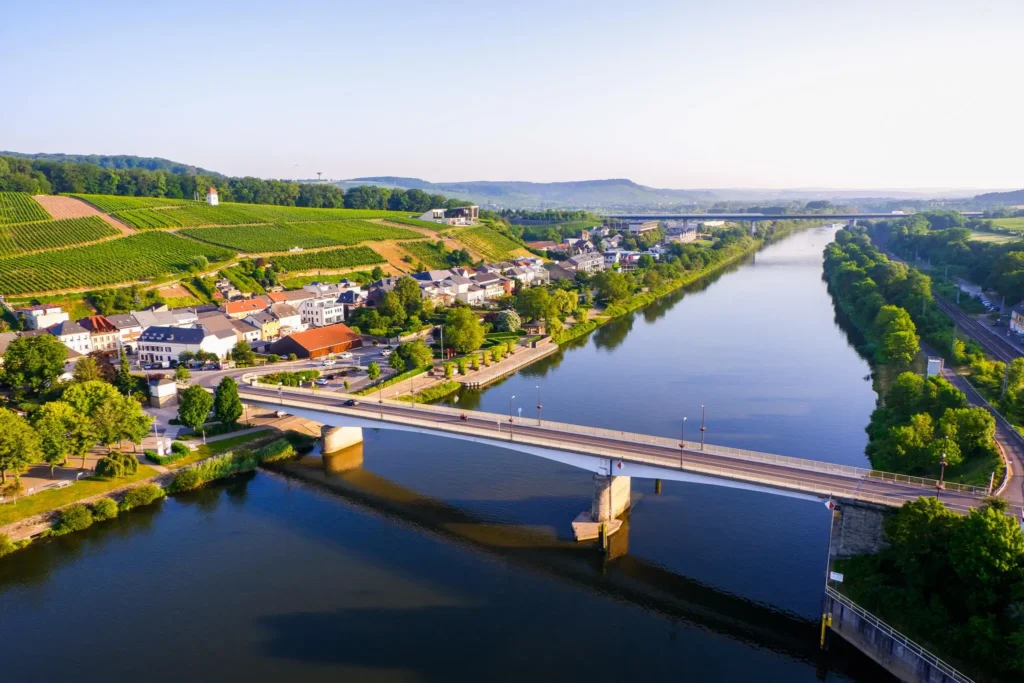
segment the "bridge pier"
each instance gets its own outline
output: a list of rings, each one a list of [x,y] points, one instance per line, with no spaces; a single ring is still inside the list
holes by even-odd
[[[875,553],[886,545],[883,534],[883,526],[886,513],[891,509],[880,505],[844,500],[839,503],[832,533],[829,553],[832,558],[846,558],[854,555]]]
[[[590,511],[583,511],[572,524],[575,537],[577,541],[590,540],[599,538],[602,524],[605,529],[607,537],[617,532],[623,523],[616,518],[629,508],[631,497],[631,476],[611,476],[595,474],[593,478],[594,482],[594,492]]]
[[[363,437],[362,428],[358,427],[334,427],[325,425],[321,427],[322,451],[325,454],[343,450],[349,447],[363,442]]]

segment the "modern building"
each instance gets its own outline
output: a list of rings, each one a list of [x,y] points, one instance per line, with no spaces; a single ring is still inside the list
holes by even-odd
[[[107,353],[118,353],[121,347],[119,330],[107,317],[100,315],[95,315],[77,320],[78,324],[90,332],[90,350]]]
[[[315,297],[315,293],[302,289],[268,293],[267,296],[273,304],[284,303],[290,304],[297,308],[304,301]]]
[[[50,326],[45,330],[57,338],[66,346],[77,353],[85,355],[91,352],[90,332],[75,321],[66,320]]]
[[[202,351],[214,354],[219,358],[225,358],[236,340],[231,339],[232,343],[225,348],[225,340],[203,326],[201,325],[192,328],[172,327],[150,327],[144,331],[138,340],[139,362],[160,363],[177,361],[181,353],[186,352],[194,353]]]
[[[479,217],[479,206],[465,206],[452,209],[431,209],[419,216],[420,220],[446,224],[452,226],[457,226],[472,225]]]
[[[563,264],[565,268],[578,272],[582,272],[589,273],[604,270],[605,264],[605,258],[600,252],[588,252],[568,258]]]
[[[54,305],[43,304],[28,307],[16,310],[16,314],[24,318],[25,328],[29,330],[39,330],[48,328],[53,325],[70,320],[69,314],[63,311],[61,307]]]
[[[632,221],[628,222],[627,227],[628,231],[632,234],[640,234],[658,229],[659,225],[658,221],[654,220],[645,220],[643,221]]]
[[[343,322],[345,318],[345,309],[343,304],[338,303],[337,298],[333,296],[310,299],[303,301],[299,308],[302,324],[314,327],[324,327]]]
[[[281,339],[270,345],[269,351],[280,356],[286,356],[293,353],[300,358],[320,358],[336,353],[341,353],[362,346],[361,338],[349,327],[343,324],[336,324],[330,326],[317,328],[297,333]]]

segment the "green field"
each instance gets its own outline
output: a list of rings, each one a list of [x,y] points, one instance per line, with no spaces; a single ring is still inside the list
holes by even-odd
[[[9,256],[23,252],[57,248],[94,241],[119,234],[118,230],[97,216],[60,220],[49,220],[27,223],[0,226],[0,257]]]
[[[338,269],[383,263],[385,259],[369,247],[358,247],[269,257],[270,261],[277,267],[288,271],[298,272],[319,269]]]
[[[971,231],[970,241],[975,241],[1001,243],[1009,242],[1011,241],[1020,239],[1020,236],[1007,235],[1003,234],[977,231]]]
[[[110,213],[127,210],[167,206],[179,206],[189,203],[196,204],[194,200],[149,197],[119,196],[87,194],[69,194],[72,196],[83,200],[91,204],[103,212]]]
[[[202,256],[211,261],[223,261],[232,257],[234,252],[165,233],[154,232],[135,235],[78,248],[66,249],[0,259],[0,292],[10,295],[24,293],[110,285],[125,282],[149,279],[187,270],[197,257]]]
[[[513,257],[515,251],[523,248],[519,244],[492,228],[485,226],[479,226],[453,231],[454,238],[472,250],[482,253],[490,261],[502,261]]]
[[[437,246],[436,241],[428,240],[420,240],[412,242],[403,242],[400,247],[409,253],[429,268],[434,269],[443,269],[449,267],[441,251]]]
[[[995,225],[1005,229],[1022,232],[1024,232],[1024,217],[1018,217],[1016,218],[1005,218],[995,219],[992,221]]]
[[[400,224],[424,228],[432,230],[440,230],[449,227],[445,225],[423,220],[416,218],[396,216],[388,216],[387,220]]]
[[[420,237],[418,233],[395,227],[383,225],[361,220],[347,220],[345,221],[307,222],[303,223],[188,229],[180,232],[189,237],[248,253],[260,253],[289,250],[295,248],[311,248],[352,245],[365,241],[376,241],[394,239],[414,239]]]
[[[52,217],[28,194],[19,192],[0,192],[0,224],[48,220]]]

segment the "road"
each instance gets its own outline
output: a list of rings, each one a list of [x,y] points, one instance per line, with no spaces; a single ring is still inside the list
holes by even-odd
[[[463,420],[456,414],[432,410],[430,406],[406,405],[363,400],[351,407],[342,406],[344,396],[286,392],[256,385],[240,387],[241,398],[273,403],[281,400],[299,402],[296,406],[315,410],[321,406],[330,406],[332,411],[385,422],[428,422],[427,429],[436,429],[439,434],[462,431],[485,432],[502,441],[515,441],[517,437],[534,437],[557,449],[589,455],[611,450],[619,460],[695,472],[732,480],[758,483],[775,488],[866,500],[897,506],[921,496],[935,496],[938,490],[932,486],[883,480],[863,475],[858,476],[806,469],[782,463],[757,461],[711,452],[718,448],[709,444],[704,452],[697,447],[681,448],[633,441],[624,431],[621,438],[566,431],[548,423],[540,426],[519,418],[510,426],[507,417],[496,424],[495,415],[464,410],[467,419]],[[984,497],[984,492],[970,493],[947,490],[939,492],[939,497],[947,506],[962,512],[979,505]]]
[[[352,350],[353,358],[345,360],[338,358],[334,367],[324,367],[322,359],[302,359],[295,361],[282,361],[257,367],[253,367],[206,371],[192,370],[192,382],[206,388],[214,388],[225,376],[231,376],[237,380],[244,375],[249,374],[263,375],[278,372],[297,372],[303,370],[316,370],[324,374],[331,374],[354,366],[359,372],[342,379],[331,380],[325,391],[344,390],[343,379],[349,380],[351,390],[358,390],[363,385],[369,383],[365,370],[369,363],[378,362],[385,377],[391,372],[386,358],[382,356],[385,346],[375,347],[370,346]]]
[[[1001,335],[977,320],[959,308],[955,303],[948,301],[941,297],[935,295],[934,299],[940,311],[955,322],[964,334],[978,342],[986,352],[999,361],[1009,363],[1022,355],[1018,349]]]

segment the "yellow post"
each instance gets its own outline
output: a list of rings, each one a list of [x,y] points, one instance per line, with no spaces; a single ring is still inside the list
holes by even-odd
[[[821,624],[820,641],[820,647],[823,651],[825,649],[826,629],[828,621],[828,614],[823,612]]]

